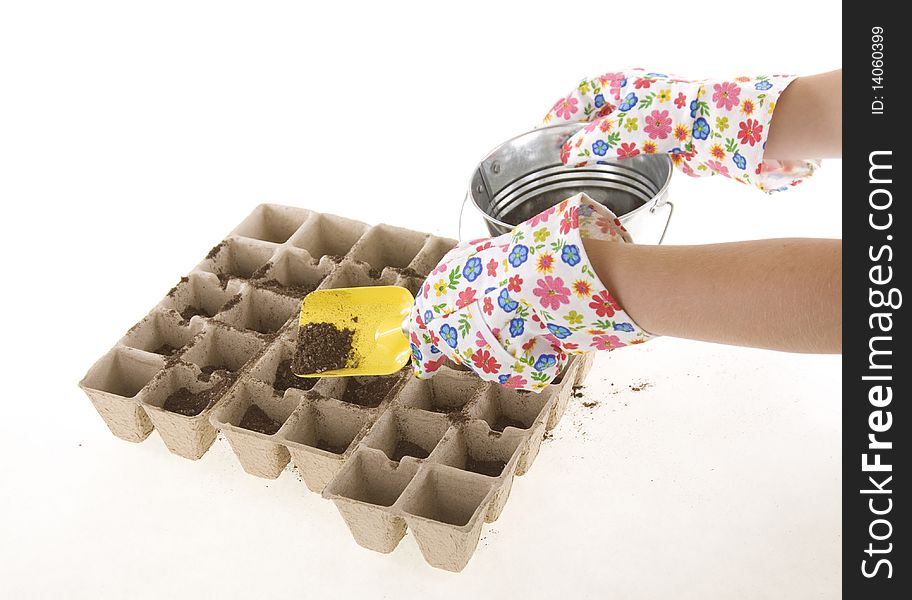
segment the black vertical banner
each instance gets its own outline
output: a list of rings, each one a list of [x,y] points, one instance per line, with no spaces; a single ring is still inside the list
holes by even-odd
[[[845,3],[843,9],[843,304],[843,597],[879,599],[906,597],[912,587],[912,567],[909,563],[909,496],[898,491],[910,488],[910,466],[908,460],[912,413],[904,407],[912,393],[912,364],[905,349],[911,340],[906,296],[911,268],[908,249],[912,228],[908,207],[912,166],[909,162],[909,135],[912,106],[906,82],[910,52],[908,21],[899,14],[901,3]]]

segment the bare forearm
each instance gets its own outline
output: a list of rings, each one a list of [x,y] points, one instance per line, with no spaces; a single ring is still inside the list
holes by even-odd
[[[777,160],[831,158],[837,158],[842,156],[841,132],[842,114],[842,70],[837,70],[821,74],[798,78],[791,83],[780,96],[774,111],[764,157]]]
[[[841,351],[841,242],[837,240],[779,239],[696,246],[652,246],[585,240],[586,250],[598,276],[637,324],[650,333],[707,341],[796,352],[836,353]]]

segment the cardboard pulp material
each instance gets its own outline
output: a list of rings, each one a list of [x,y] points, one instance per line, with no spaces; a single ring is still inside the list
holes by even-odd
[[[201,458],[222,431],[244,471],[263,478],[277,478],[291,461],[309,489],[333,501],[358,544],[379,552],[392,552],[410,527],[428,564],[455,572],[464,568],[475,550],[483,524],[498,519],[508,499],[514,477],[530,470],[546,432],[556,426],[571,399],[572,386],[580,384],[592,362],[588,356],[575,357],[561,378],[539,394],[524,393],[483,382],[466,366],[447,363],[432,380],[412,379],[410,367],[387,377],[303,379],[289,376],[297,332],[297,315],[302,297],[315,289],[398,284],[416,295],[426,276],[456,243],[451,240],[387,225],[369,226],[358,221],[299,208],[261,204],[180,281],[91,368],[79,384],[113,434],[127,441],[140,442],[156,429],[171,453],[190,459]],[[244,427],[246,414],[255,408],[274,425],[259,432]],[[198,400],[192,407],[177,408],[174,399],[183,396]]]

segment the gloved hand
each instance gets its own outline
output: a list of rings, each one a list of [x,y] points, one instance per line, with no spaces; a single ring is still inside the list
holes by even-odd
[[[418,291],[411,318],[411,347],[417,377],[430,377],[449,358],[472,369],[482,378],[514,388],[540,391],[561,372],[570,354],[613,349],[645,341],[651,337],[634,323],[600,281],[589,262],[582,242],[584,238],[604,239],[619,243],[631,242],[629,235],[612,212],[581,193],[515,227],[513,231],[495,238],[464,243],[449,252]]]
[[[639,154],[670,153],[675,165],[691,176],[719,174],[756,187],[768,193],[785,190],[811,175],[820,161],[764,161],[763,154],[776,101],[795,76],[781,75],[691,81],[640,69],[631,69],[582,80],[577,88],[557,102],[543,120],[544,125],[568,121],[588,121],[592,122],[569,139],[561,153],[562,162],[569,165],[580,165],[590,161],[631,157]]]

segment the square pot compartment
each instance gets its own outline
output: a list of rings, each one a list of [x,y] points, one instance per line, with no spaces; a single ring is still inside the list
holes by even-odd
[[[312,389],[322,379],[313,377],[298,377],[294,375],[291,368],[295,349],[295,343],[286,337],[281,337],[276,340],[256,362],[250,370],[250,375],[256,379],[272,386],[277,394],[284,395],[286,390],[292,389],[303,392]]]
[[[332,387],[327,389],[327,394],[331,397],[346,403],[355,405],[364,408],[377,408],[392,395],[406,375],[405,371],[410,370],[408,365],[399,371],[390,375],[380,376],[358,376],[337,378]]]
[[[292,207],[273,204],[262,204],[257,207],[232,231],[232,235],[278,244],[286,242],[313,213],[303,208]]]
[[[159,355],[168,358],[179,354],[193,338],[199,327],[195,328],[173,311],[154,310],[126,333],[119,343],[123,345]]]
[[[230,237],[213,248],[207,256],[194,270],[212,273],[218,276],[242,279],[249,279],[269,263],[276,249],[276,244],[245,238]]]
[[[224,397],[234,382],[233,377],[223,377],[214,373],[207,381],[203,381],[198,370],[193,365],[177,364],[165,369],[149,387],[142,399],[142,404],[169,450],[173,453],[192,460],[201,458],[216,439],[217,431],[210,423],[209,415]],[[185,415],[170,407],[164,408],[181,395],[187,399]]]
[[[293,246],[306,250],[316,261],[325,255],[339,259],[347,255],[357,241],[368,227],[365,223],[328,214],[314,214],[289,240]]]
[[[356,542],[363,547],[382,553],[388,553],[395,549],[406,532],[406,520],[392,508],[414,477],[419,467],[417,463],[393,463],[380,451],[361,446],[353,455],[323,492],[323,496],[333,501],[349,528]]]
[[[510,429],[527,430],[532,428],[538,418],[546,408],[550,408],[549,404],[550,394],[545,392],[539,394],[509,389],[501,386],[493,385],[486,388],[476,401],[466,412],[471,418],[484,420],[493,432],[504,432]]]
[[[372,277],[371,268],[367,263],[357,263],[345,260],[324,280],[319,289],[333,289],[355,287],[367,287],[383,285],[392,285],[395,281],[395,274],[388,270],[376,277]]]
[[[434,455],[435,462],[495,479],[495,490],[485,517],[486,522],[492,522],[498,518],[506,503],[512,486],[512,481],[518,465],[527,448],[528,434],[514,429],[502,435],[493,435],[484,421],[469,421],[457,428],[451,428],[440,444]]]
[[[290,451],[294,462],[309,489],[320,493],[338,471],[348,456],[352,445],[376,416],[373,412],[334,400],[321,397],[315,392],[303,394],[304,400],[291,416],[281,434],[281,438]],[[303,395],[290,393],[285,396],[298,398]]]
[[[215,319],[238,328],[266,335],[275,333],[299,313],[300,301],[295,298],[250,286],[242,286],[240,293],[240,298],[235,302],[228,304],[216,315]]]
[[[439,263],[446,254],[448,252],[457,245],[456,241],[451,239],[434,236],[428,236],[420,250],[408,265],[410,269],[420,274],[425,278]]]
[[[391,461],[398,462],[419,461],[429,457],[446,431],[449,425],[446,416],[436,413],[397,406],[393,407],[382,414],[365,437],[363,443],[369,447],[382,451]]]
[[[240,371],[249,361],[263,349],[263,342],[255,335],[226,327],[213,322],[203,330],[181,357],[183,361],[193,364],[205,373],[215,370],[223,370],[233,373]]]
[[[313,261],[310,255],[305,251],[290,247],[285,247],[280,249],[258,279],[253,283],[258,287],[267,289],[300,300],[317,288],[331,269],[330,264],[326,262],[320,263]]]
[[[397,506],[403,511],[408,527],[412,530],[421,551],[427,562],[435,567],[456,572],[461,571],[474,553],[490,500],[494,482],[491,478],[437,464],[428,464],[418,474],[405,491]]]
[[[485,383],[473,374],[459,372],[441,368],[433,378],[427,379],[412,378],[408,380],[397,397],[399,403],[404,406],[442,414],[447,414],[460,411],[487,387]]]
[[[300,398],[294,395],[278,396],[270,385],[245,376],[231,391],[217,410],[213,411],[210,421],[215,428],[221,429],[245,471],[256,476],[273,479],[278,477],[290,460],[290,453],[281,443],[276,434],[298,406]]]
[[[94,364],[79,384],[113,434],[122,439],[133,442],[143,441],[153,430],[153,424],[141,406],[141,394],[145,393],[146,387],[164,367],[164,359],[160,356],[121,346],[116,346]]]
[[[236,295],[239,289],[239,283],[235,281],[221,280],[212,273],[194,272],[180,281],[166,296],[159,304],[157,308],[173,310],[180,315],[183,321],[192,322],[196,319],[214,317],[224,305]]]
[[[352,249],[349,258],[353,260],[365,262],[378,271],[387,267],[406,268],[418,254],[429,235],[387,225],[379,225],[369,229],[358,241]]]

